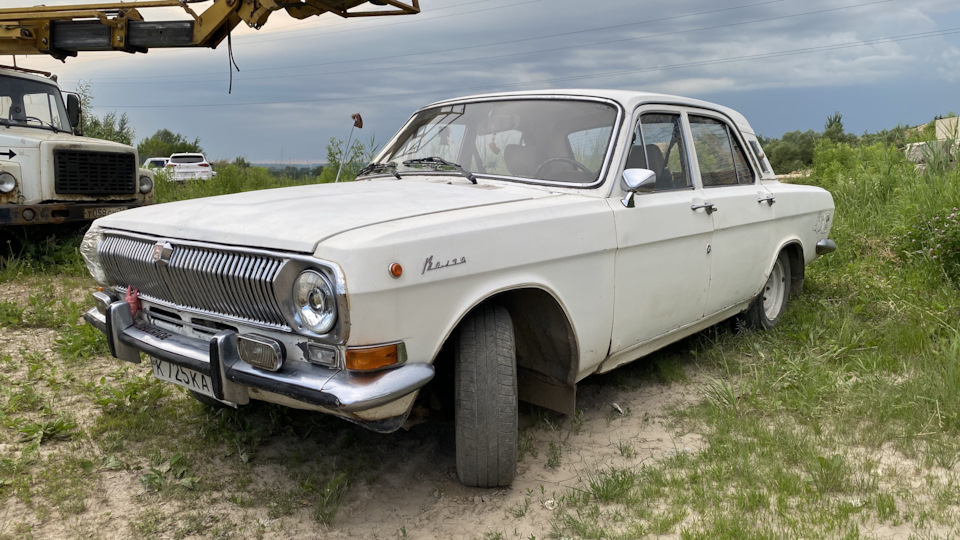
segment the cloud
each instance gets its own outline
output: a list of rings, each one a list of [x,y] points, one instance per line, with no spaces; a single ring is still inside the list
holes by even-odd
[[[235,74],[230,96],[226,44],[215,50],[155,50],[146,55],[103,53],[85,55],[62,64],[36,57],[19,63],[59,72],[66,87],[81,79],[92,81],[97,114],[114,110],[128,113],[142,138],[164,127],[192,138],[196,136],[214,157],[245,155],[255,161],[282,154],[300,159],[324,158],[318,150],[331,137],[344,138],[351,112],[363,113],[366,132],[384,142],[416,108],[441,98],[485,92],[542,88],[605,87],[658,91],[708,99],[758,93],[768,96],[811,89],[822,95],[853,87],[879,89],[849,104],[837,102],[830,111],[853,106],[891,113],[885,97],[924,81],[923,92],[957,81],[958,53],[955,34],[941,33],[960,26],[960,7],[948,0],[846,0],[841,4],[831,0],[696,0],[681,3],[665,0],[597,0],[589,4],[574,0],[420,0],[422,13],[414,16],[343,20],[330,15],[301,22],[275,13],[260,32],[240,27],[234,37],[234,55],[242,70]],[[742,112],[749,116],[764,100],[750,99]],[[926,103],[937,112],[953,104]],[[798,126],[786,125],[768,131],[788,131]],[[155,20],[152,11],[144,9],[146,19]]]
[[[960,79],[960,50],[956,47],[950,47],[941,54],[942,66],[937,68],[938,74],[947,81],[952,83]]]

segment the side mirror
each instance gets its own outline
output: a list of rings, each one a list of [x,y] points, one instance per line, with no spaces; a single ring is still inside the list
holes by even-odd
[[[623,177],[628,193],[621,202],[626,208],[634,208],[634,197],[636,193],[646,193],[653,192],[656,184],[656,173],[648,169],[626,169],[623,173]]]
[[[67,112],[69,121],[74,131],[77,135],[82,135],[82,132],[80,124],[81,110],[80,98],[75,94],[67,94]]]

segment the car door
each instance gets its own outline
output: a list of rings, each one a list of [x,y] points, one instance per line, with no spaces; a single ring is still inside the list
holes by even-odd
[[[714,228],[712,240],[710,285],[705,310],[708,316],[750,299],[759,291],[775,255],[773,241],[775,209],[773,194],[758,181],[759,175],[748,160],[742,140],[733,124],[720,114],[690,110],[688,117],[696,169],[707,201],[714,206],[712,215]]]
[[[702,318],[707,295],[710,275],[710,247],[713,223],[703,204],[703,192],[694,186],[685,133],[682,127],[682,114],[675,108],[664,107],[642,111],[636,123],[624,167],[651,169],[657,174],[657,184],[653,192],[636,194],[633,207],[629,208],[611,198],[617,233],[617,252],[615,266],[615,284],[614,316],[610,354],[626,350]]]

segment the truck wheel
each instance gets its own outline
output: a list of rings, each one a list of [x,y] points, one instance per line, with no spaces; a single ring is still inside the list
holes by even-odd
[[[775,262],[768,279],[760,293],[752,302],[742,316],[742,320],[750,327],[763,330],[771,329],[775,326],[787,308],[791,286],[791,271],[789,257],[785,251],[781,251]]]
[[[455,419],[457,471],[460,481],[467,486],[485,487],[508,486],[516,476],[518,433],[518,406],[514,333],[511,317],[506,309],[500,306],[487,305],[477,310],[465,319],[459,329],[455,351]]]

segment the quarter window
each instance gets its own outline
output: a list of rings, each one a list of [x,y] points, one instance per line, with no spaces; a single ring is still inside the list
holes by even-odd
[[[754,175],[749,166],[746,155],[736,139],[732,135],[728,125],[715,119],[690,115],[690,124],[702,182],[705,187],[754,183]]]

